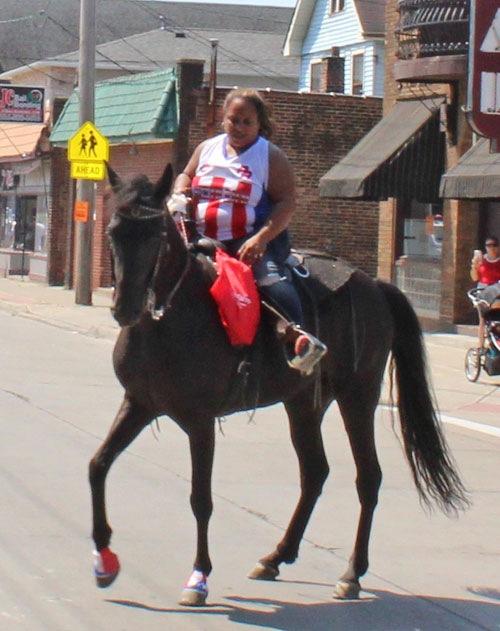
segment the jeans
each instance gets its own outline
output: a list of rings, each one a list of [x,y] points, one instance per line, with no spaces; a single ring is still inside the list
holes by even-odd
[[[266,298],[289,320],[299,325],[303,325],[303,315],[300,300],[296,290],[289,277],[284,264],[290,250],[287,230],[269,243],[262,260],[251,266],[254,274],[255,280],[261,294]],[[236,256],[240,246],[252,235],[248,235],[241,238],[223,242],[229,254]]]

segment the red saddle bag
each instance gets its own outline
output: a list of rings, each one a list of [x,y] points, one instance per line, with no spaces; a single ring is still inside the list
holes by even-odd
[[[218,248],[216,252],[216,258],[217,278],[211,287],[210,292],[217,304],[221,319],[232,345],[248,345],[253,344],[260,318],[260,299],[251,268],[246,264],[239,260],[230,256]]]

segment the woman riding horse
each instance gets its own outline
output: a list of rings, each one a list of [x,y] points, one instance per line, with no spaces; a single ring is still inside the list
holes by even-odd
[[[114,460],[159,415],[169,415],[189,436],[192,467],[191,504],[197,525],[197,545],[193,571],[182,594],[181,604],[204,605],[207,597],[207,578],[212,568],[208,545],[208,526],[212,510],[211,484],[215,437],[215,418],[249,408],[246,388],[234,388],[240,377],[241,353],[230,344],[209,289],[215,278],[212,262],[189,251],[170,213],[164,212],[164,200],[170,190],[172,175],[170,166],[154,186],[144,175],[125,183],[108,167],[108,173],[114,193],[114,213],[108,228],[116,286],[113,301],[113,314],[122,328],[113,353],[114,369],[125,390],[123,402],[106,439],[88,465],[92,497],[95,576],[100,587],[108,586],[120,571],[117,555],[109,549],[112,531],[106,516],[105,479]],[[398,387],[398,407],[405,452],[418,493],[424,502],[435,502],[446,511],[455,511],[468,503],[444,438],[427,382],[421,330],[412,306],[397,288],[356,271],[334,292],[319,279],[330,276],[338,262],[323,257],[310,259],[309,292],[316,297],[317,313],[306,304],[303,321],[308,328],[317,320],[319,334],[331,350],[318,365],[319,376],[304,376],[289,366],[272,326],[262,320],[259,341],[261,351],[251,372],[259,376],[255,407],[263,407],[283,401],[289,418],[291,437],[300,465],[300,498],[285,534],[274,550],[260,559],[251,577],[270,580],[278,576],[280,563],[294,563],[305,530],[329,471],[321,433],[321,420],[333,399],[338,402],[356,465],[360,513],[353,551],[346,570],[334,587],[337,598],[356,598],[360,590],[359,578],[367,571],[370,533],[382,477],[374,440],[374,418],[388,355],[392,351],[391,376],[394,368]]]
[[[174,193],[192,198],[194,215],[198,232],[223,243],[227,251],[252,267],[256,283],[265,297],[277,306],[289,322],[282,332],[283,342],[290,346],[290,366],[308,374],[326,352],[326,347],[312,335],[302,330],[303,316],[300,299],[291,282],[287,279],[284,265],[290,251],[287,227],[296,207],[294,178],[291,166],[284,153],[275,145],[269,141],[273,128],[268,107],[257,91],[248,89],[233,89],[226,97],[223,108],[223,127],[224,133],[204,141],[195,150],[187,165],[175,180]]]

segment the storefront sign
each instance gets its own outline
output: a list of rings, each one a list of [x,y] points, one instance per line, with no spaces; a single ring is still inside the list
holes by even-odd
[[[44,88],[38,88],[5,84],[0,84],[0,122],[22,122],[43,123],[44,99]]]
[[[468,88],[468,118],[471,125],[478,134],[495,139],[500,145],[500,0],[471,0]]]
[[[109,161],[109,142],[89,120],[68,140],[68,159],[71,163],[71,177],[76,178],[98,180],[104,179],[106,174],[105,165],[105,161]]]
[[[86,222],[88,221],[89,209],[89,201],[75,201],[74,206],[74,221]]]

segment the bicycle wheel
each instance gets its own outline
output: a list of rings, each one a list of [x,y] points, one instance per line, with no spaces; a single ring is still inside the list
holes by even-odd
[[[466,352],[465,363],[465,372],[467,379],[471,382],[476,382],[479,377],[481,368],[481,353],[480,349],[475,348],[471,348]]]

